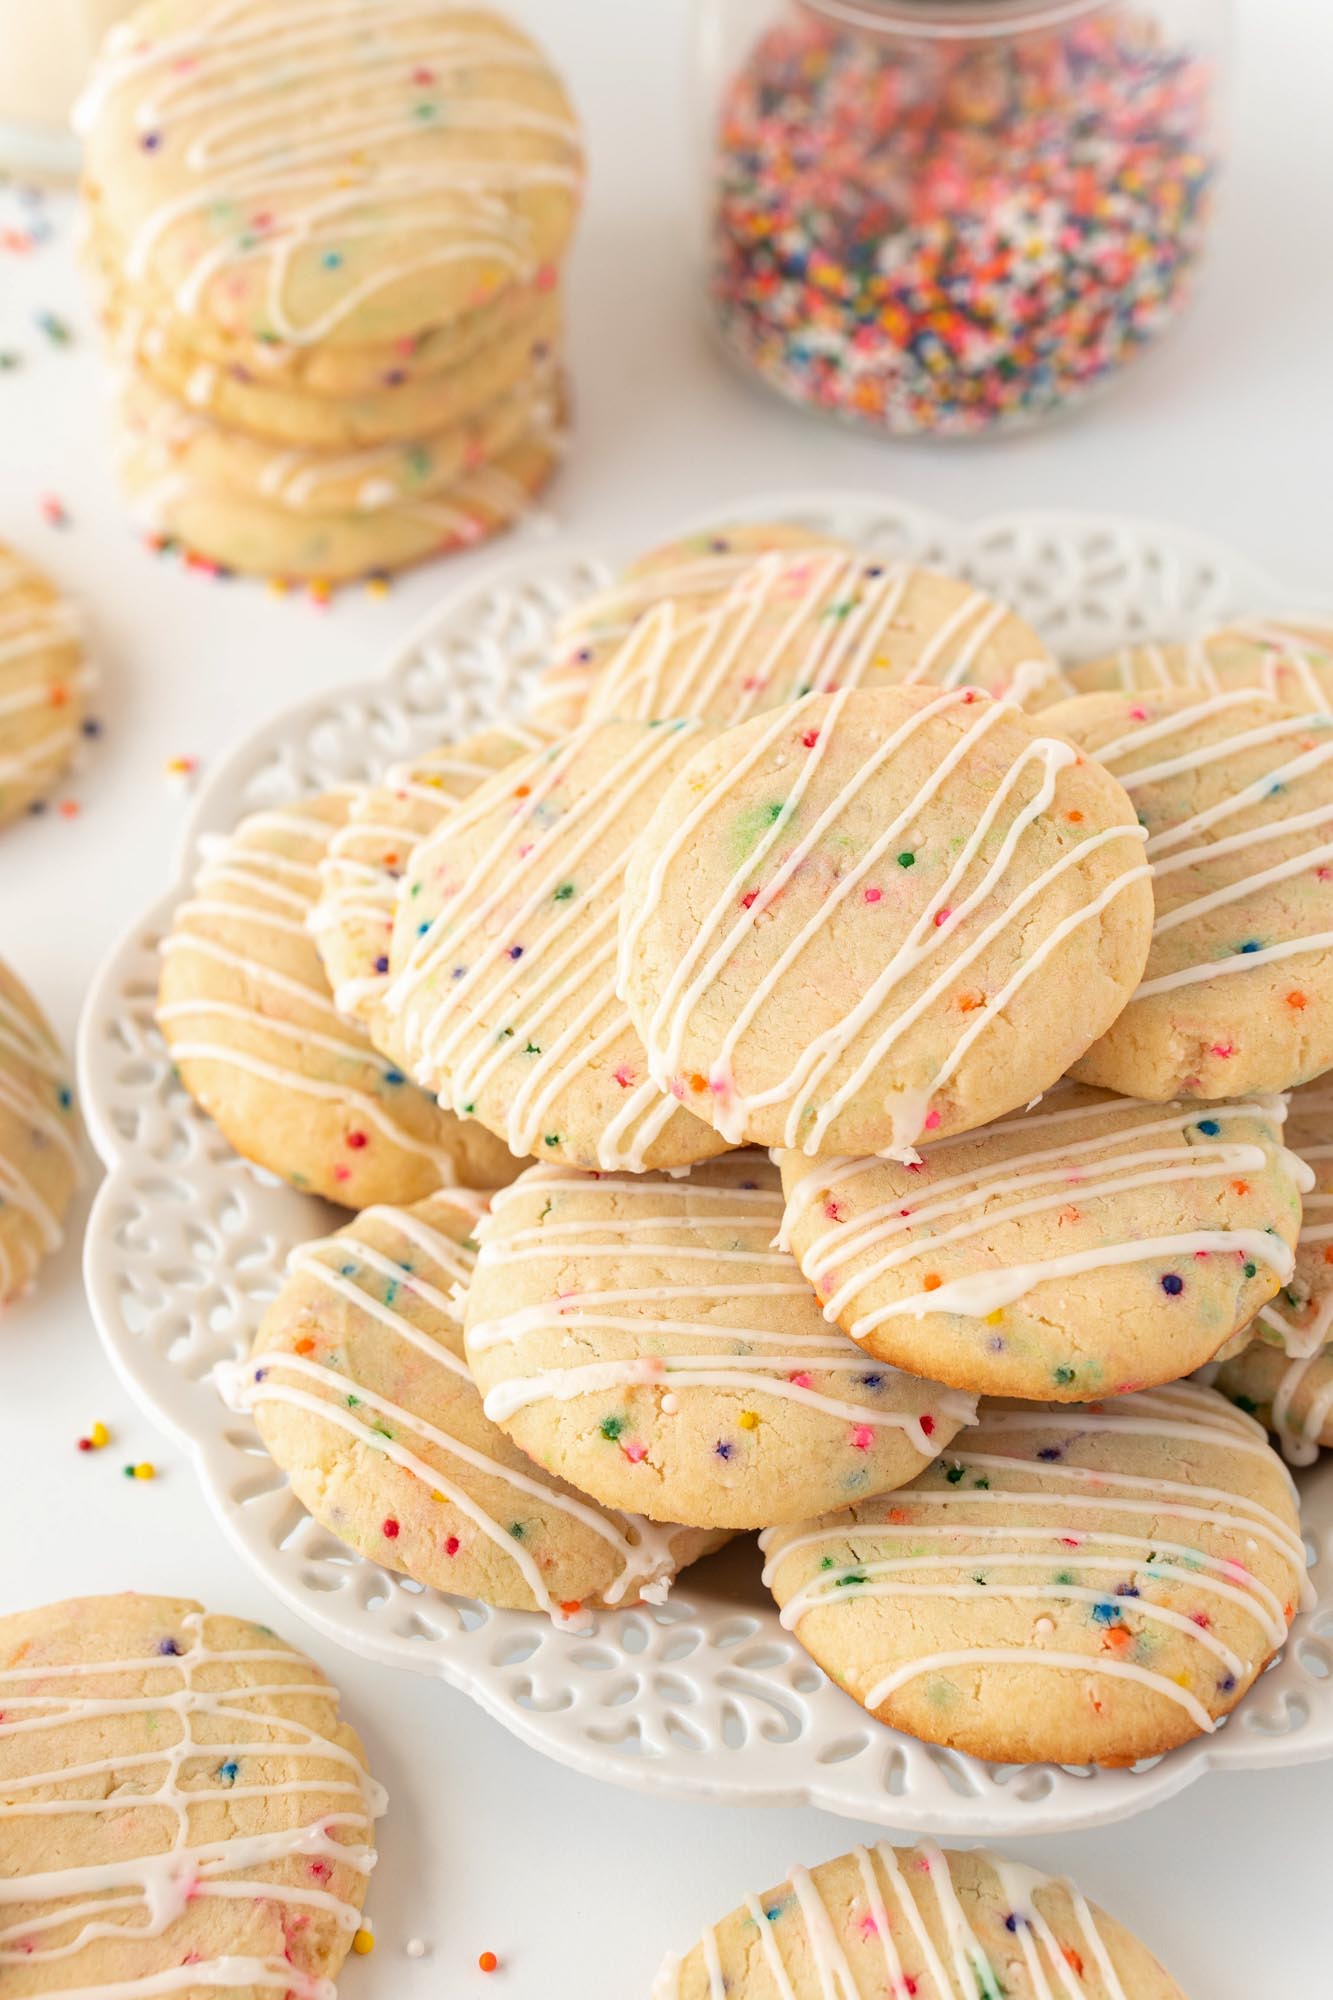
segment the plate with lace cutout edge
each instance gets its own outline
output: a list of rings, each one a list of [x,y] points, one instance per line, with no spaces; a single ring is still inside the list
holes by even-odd
[[[501,1611],[422,1589],[353,1554],[304,1514],[247,1421],[228,1411],[211,1384],[213,1365],[244,1353],[293,1246],[336,1226],[330,1210],[245,1166],[180,1089],[152,1020],[157,944],[211,834],[228,830],[243,813],[330,783],[369,780],[387,763],[520,710],[556,620],[633,551],[602,557],[548,543],[488,568],[419,622],[378,678],[326,693],[264,724],[215,771],[196,799],[172,887],[138,918],[102,966],[80,1024],[79,1065],[85,1116],[107,1170],[88,1229],[85,1264],[90,1302],[108,1353],[133,1396],[191,1457],[209,1504],[232,1542],[282,1600],[316,1629],[364,1657],[434,1675],[467,1693],[517,1735],[560,1763],[639,1789],[734,1804],[810,1804],[866,1822],[968,1838],[1046,1833],[1123,1819],[1177,1792],[1209,1770],[1316,1761],[1333,1753],[1333,1465],[1300,1474],[1317,1605],[1298,1620],[1287,1649],[1222,1730],[1135,1771],[990,1766],[883,1729],[829,1682],[782,1627],[759,1581],[759,1553],[747,1538],[681,1576],[667,1604],[601,1616],[592,1632],[561,1632],[540,1615]],[[677,532],[704,532],[743,518],[787,518],[875,553],[954,568],[1014,603],[1063,657],[1083,658],[1150,632],[1177,634],[1247,611],[1292,611],[1293,597],[1231,554],[1188,532],[1091,515],[1012,515],[964,525],[864,495],[797,492],[726,505]]]

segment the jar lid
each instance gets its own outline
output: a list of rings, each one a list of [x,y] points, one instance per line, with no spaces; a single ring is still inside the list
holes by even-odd
[[[991,36],[1045,28],[1105,9],[1109,0],[801,0],[808,9],[851,25],[876,30],[890,28],[908,30],[918,35],[948,37]]]

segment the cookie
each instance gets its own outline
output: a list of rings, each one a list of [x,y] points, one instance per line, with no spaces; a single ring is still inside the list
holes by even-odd
[[[327,1995],[355,1936],[375,1859],[372,1828],[386,1805],[355,1732],[339,1718],[339,1696],[319,1669],[262,1625],[205,1611],[193,1601],[128,1594],[72,1600],[0,1618],[0,1781],[1,1981],[7,1997],[172,1995],[197,2000],[214,1993]]]
[[[1108,657],[1066,670],[1066,679],[1079,693],[1197,687],[1216,693],[1249,688],[1304,709],[1333,708],[1333,630],[1291,620],[1255,620],[1214,630],[1182,643],[1128,645]]]
[[[783,1233],[830,1319],[876,1358],[978,1393],[1075,1402],[1175,1380],[1214,1357],[1292,1279],[1304,1190],[1314,1178],[1282,1144],[1284,1100],[1199,1106],[1146,1104],[1081,1086],[1060,1085],[1034,1109],[925,1149],[914,1164],[866,1157],[810,1162],[800,1153],[779,1154],[787,1202]]]
[[[1294,1465],[1307,1466],[1315,1462],[1322,1447],[1333,1446],[1333,1344],[1327,1344],[1294,1358],[1273,1342],[1273,1335],[1267,1329],[1239,1354],[1223,1363],[1215,1377],[1216,1387],[1239,1407],[1254,1416],[1277,1436],[1284,1456]]]
[[[73,1093],[62,1052],[40,1009],[15,975],[0,961],[0,1307],[13,1302],[29,1288],[44,1257],[55,1251],[62,1242],[62,1222],[79,1179],[77,1127]]]
[[[999,601],[960,579],[857,551],[831,547],[825,550],[776,550],[751,563],[724,597],[703,609],[667,599],[637,621],[592,683],[587,710],[589,720],[702,716],[728,726],[812,692],[829,693],[841,688],[925,683],[950,688],[966,685],[1034,707],[1066,693],[1058,669],[1034,631]]]
[[[390,944],[398,885],[417,846],[442,823],[452,809],[496,770],[539,748],[543,738],[536,729],[508,721],[389,769],[380,783],[356,791],[346,820],[333,835],[320,868],[320,888],[308,919],[340,1012],[374,1032],[379,1002],[388,983]]]
[[[668,788],[629,861],[622,919],[620,989],[646,1045],[651,1074],[728,1138],[818,1154],[899,1151],[992,1121],[1048,1088],[1117,1015],[1139,980],[1153,913],[1142,835],[1127,797],[1097,764],[978,691],[902,687],[814,695],[706,740]]]
[[[457,1120],[376,1051],[360,1029],[339,1015],[307,924],[331,834],[345,822],[351,795],[343,790],[248,816],[204,863],[164,942],[157,1018],[185,1088],[241,1155],[302,1189],[353,1209],[386,1200],[412,1200],[457,1181],[482,1188],[500,1185],[518,1170],[504,1148],[482,1127]]]
[[[879,1841],[811,1869],[793,1868],[785,1880],[709,1928],[684,1959],[668,1958],[653,1987],[657,2000],[845,2000],[1069,2000],[1185,2000],[1180,1990],[1140,1943],[1067,1881],[982,1850],[945,1852],[929,1841],[905,1850]]]
[[[659,606],[671,602],[676,619],[692,620],[727,595],[760,555],[776,549],[817,554],[841,547],[797,523],[745,522],[669,541],[631,562],[611,586],[584,599],[556,626],[554,658],[539,674],[530,708],[531,718],[556,733],[567,732],[584,720],[588,696],[605,664],[615,655],[634,626]]]
[[[80,107],[86,191],[99,240],[128,285],[233,339],[363,346],[401,340],[474,311],[512,283],[528,283],[565,254],[577,211],[582,172],[578,124],[559,81],[536,45],[499,13],[445,4],[386,9],[371,0],[295,15],[282,0],[242,0],[220,29],[208,0],[160,0],[139,10],[107,39]]]
[[[838,1514],[765,1535],[766,1575],[788,1627],[836,1682],[881,1721],[928,1741],[998,1762],[1128,1765],[1216,1729],[1284,1642],[1304,1588],[1306,1560],[1292,1480],[1256,1423],[1207,1387],[1185,1382],[1090,1406],[983,1403],[979,1421],[908,1487]]]
[[[660,1090],[648,1073],[643,1047],[615,990],[616,929],[628,851],[676,774],[704,737],[700,725],[684,722],[660,728],[635,723],[586,728],[489,779],[413,856],[401,890],[390,956],[392,981],[383,1003],[390,1041],[421,1085],[505,1139],[512,1150],[580,1167],[630,1171],[683,1166],[725,1149],[722,1137]]]
[[[152,435],[126,432],[121,438],[120,469],[143,529],[154,537],[180,543],[188,552],[228,572],[337,583],[398,570],[451,550],[471,547],[531,515],[533,503],[556,471],[563,446],[558,404],[541,411],[533,427],[484,464],[464,471],[448,488],[422,498],[394,500],[370,510],[316,515],[294,511],[280,502],[194,482],[163,457],[163,446]]]
[[[337,1234],[296,1250],[286,1282],[259,1329],[250,1361],[222,1372],[220,1385],[235,1407],[253,1411],[261,1436],[298,1498],[324,1527],[376,1562],[428,1586],[513,1609],[540,1609],[562,1623],[585,1623],[590,1609],[664,1598],[675,1571],[721,1539],[605,1511],[534,1465],[488,1420],[464,1359],[461,1312],[451,1295],[469,1281],[485,1199],[460,1189],[441,1193],[407,1209],[371,1208]]]
[[[671,1521],[741,1530],[793,1519],[897,1487],[915,1475],[976,1412],[972,1398],[867,1362],[859,1349],[825,1324],[792,1258],[773,1243],[783,1214],[778,1175],[764,1155],[740,1153],[695,1167],[687,1176],[583,1176],[543,1164],[529,1169],[496,1202],[477,1230],[480,1252],[465,1311],[466,1348],[487,1412],[532,1459],[603,1503]]]
[[[1301,1227],[1293,1273],[1260,1313],[1255,1333],[1296,1357],[1308,1357],[1333,1338],[1333,1077],[1324,1076],[1298,1089],[1291,1095],[1285,1132],[1286,1142],[1311,1171],[1314,1186],[1303,1193]]]
[[[0,827],[14,820],[46,796],[67,769],[78,747],[93,675],[80,642],[78,616],[36,568],[0,542]]]
[[[1126,789],[1147,832],[1156,904],[1152,947],[1142,982],[1117,1020],[1072,1067],[1079,1080],[1158,1101],[1180,1096],[1211,1099],[1289,1088],[1333,1066],[1333,716],[1287,708],[1244,689],[1214,695],[1180,692],[1082,696],[1048,711],[1042,722],[1097,759]]]

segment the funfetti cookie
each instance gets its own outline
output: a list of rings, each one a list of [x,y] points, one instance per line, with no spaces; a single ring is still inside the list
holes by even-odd
[[[1118,1014],[1141,976],[1153,914],[1142,832],[1125,793],[1095,762],[977,690],[899,688],[814,695],[706,740],[668,788],[630,858],[622,916],[620,988],[646,1046],[652,1076],[730,1139],[824,1154],[900,1150],[989,1122],[1046,1090]]]
[[[675,1572],[722,1538],[608,1512],[534,1464],[485,1416],[464,1357],[460,1306],[452,1295],[469,1281],[485,1199],[458,1188],[406,1209],[373,1208],[340,1233],[295,1251],[285,1285],[264,1319],[248,1362],[220,1371],[219,1385],[235,1407],[253,1411],[262,1438],[299,1498],[322,1525],[359,1552],[422,1583],[505,1608],[544,1610],[560,1623],[583,1622],[591,1609],[662,1598]]]
[[[1277,1435],[1284,1456],[1294,1465],[1307,1466],[1315,1462],[1321,1448],[1333,1446],[1333,1344],[1326,1344],[1294,1358],[1283,1350],[1266,1324],[1260,1320],[1256,1339],[1240,1353],[1222,1364],[1215,1377],[1215,1387]]]
[[[1301,1227],[1293,1274],[1261,1310],[1255,1332],[1293,1356],[1309,1356],[1333,1337],[1333,1076],[1323,1076],[1291,1093],[1285,1131],[1286,1144],[1309,1167],[1314,1186],[1303,1191]]]
[[[986,693],[1036,707],[1067,692],[1052,658],[1031,628],[999,601],[960,579],[862,552],[832,546],[823,550],[775,550],[748,566],[725,597],[701,608],[667,599],[635,624],[599,672],[589,692],[588,719],[702,716],[728,726],[812,692],[903,684],[981,687]]]
[[[319,1669],[263,1626],[203,1610],[196,1602],[128,1594],[72,1600],[0,1618],[0,1984],[8,2000],[44,1995],[128,2000],[130,1996],[289,1993],[332,2000],[334,1980],[358,1931],[375,1856],[373,1823],[386,1805],[355,1732],[339,1718],[339,1696]]]
[[[308,923],[330,837],[346,820],[351,793],[338,791],[247,817],[204,863],[164,942],[157,1016],[182,1082],[240,1154],[300,1188],[355,1209],[386,1199],[412,1200],[454,1181],[484,1187],[500,1185],[518,1169],[504,1147],[484,1127],[456,1119],[375,1050],[361,1029],[338,1013]]]
[[[1149,1104],[1063,1083],[1032,1109],[925,1149],[911,1164],[872,1157],[810,1161],[798,1152],[779,1154],[787,1197],[784,1236],[830,1318],[876,1358],[985,1394],[1077,1401],[1178,1379],[1216,1355],[1293,1276],[1304,1190],[1314,1177],[1283,1144],[1284,1099],[1211,1105]]]
[[[460,741],[390,767],[381,781],[355,792],[345,823],[335,831],[320,867],[320,889],[308,919],[340,1011],[374,1032],[379,1002],[388,983],[389,954],[398,885],[417,846],[494,771],[539,748],[543,738],[534,727],[504,722]]]
[[[1305,1587],[1306,1555],[1292,1480],[1258,1425],[1207,1387],[1185,1382],[1089,1406],[983,1403],[977,1426],[962,1435],[908,1487],[840,1514],[774,1530],[764,1538],[768,1579],[788,1627],[838,1684],[880,1720],[928,1741],[1001,1762],[1127,1765],[1216,1729],[1284,1642]]]
[[[466,1352],[489,1414],[534,1460],[607,1505],[707,1527],[753,1528],[842,1505],[909,1480],[976,1413],[973,1398],[868,1362],[859,1348],[825,1323],[791,1256],[774,1245],[783,1210],[778,1174],[763,1154],[738,1153],[677,1176],[580,1175],[558,1167],[534,1166],[498,1198],[477,1229],[481,1250],[466,1306]]]
[[[1284,707],[1265,696],[1240,689],[1213,695],[1182,691],[1081,697],[1048,711],[1042,722],[1097,759],[1128,791],[1146,831],[1156,904],[1152,948],[1142,982],[1112,1027],[1072,1066],[1078,1079],[1157,1101],[1180,1095],[1211,1099],[1293,1086],[1333,1066],[1333,714]]]
[[[580,200],[581,154],[577,123],[560,83],[537,47],[511,22],[489,9],[448,4],[387,8],[372,0],[294,13],[287,0],[241,0],[221,19],[209,0],[158,0],[112,31],[80,107],[87,191],[99,239],[129,287],[233,338],[296,344],[376,345],[406,338],[474,311],[510,283],[527,283],[561,259]]]
[[[905,1850],[883,1842],[861,1847],[811,1870],[793,1867],[786,1879],[711,1926],[685,1958],[668,1957],[653,1987],[656,2000],[832,2000],[1033,2000],[1185,2000],[1179,1989],[1141,1944],[1065,1879],[1056,1879],[985,1850],[946,1853],[929,1841]]]
[[[77,613],[31,563],[0,543],[0,827],[17,818],[46,796],[68,767],[78,747],[94,674],[84,655]]]
[[[79,1178],[77,1125],[73,1094],[65,1059],[39,1007],[14,974],[0,961],[0,1307],[10,1303],[28,1290],[43,1259],[61,1245],[63,1220]]]
[[[512,1151],[580,1167],[630,1171],[683,1166],[725,1149],[725,1139],[653,1082],[641,1042],[615,989],[617,923],[629,851],[674,777],[707,733],[697,723],[592,725],[508,768],[480,787],[414,855],[400,891],[391,954],[392,981],[383,1003],[390,1042],[425,1089],[505,1138]]]
[[[1333,707],[1333,630],[1290,620],[1253,620],[1214,630],[1182,643],[1130,645],[1102,659],[1066,669],[1066,679],[1080,693],[1195,687],[1216,693],[1249,688],[1309,711]]]

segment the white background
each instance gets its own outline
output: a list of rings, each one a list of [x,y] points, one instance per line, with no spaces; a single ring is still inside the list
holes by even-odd
[[[687,22],[682,0],[508,0],[565,70],[590,131],[592,191],[570,283],[578,429],[554,502],[563,530],[587,539],[654,538],[680,518],[768,486],[861,484],[961,515],[1017,506],[1081,505],[1169,517],[1228,540],[1299,589],[1332,597],[1333,379],[1333,11],[1317,0],[1241,0],[1234,162],[1205,293],[1192,317],[1114,393],[1080,418],[1008,442],[938,447],[876,444],[795,415],[743,384],[712,354],[692,287]],[[71,1041],[82,993],[102,952],[162,883],[185,805],[164,779],[166,759],[187,752],[210,762],[270,710],[368,668],[433,597],[464,578],[484,554],[416,575],[379,602],[350,592],[325,612],[242,583],[210,583],[146,552],[128,529],[111,480],[100,379],[62,216],[58,242],[25,258],[0,251],[0,349],[21,349],[24,367],[0,377],[0,534],[43,560],[88,607],[106,669],[106,738],[68,792],[82,811],[23,823],[0,842],[0,945]],[[417,1677],[371,1668],[314,1639],[310,1648],[335,1675],[392,1800],[371,1900],[378,1951],[347,1963],[342,2000],[622,2000],[645,1996],[660,1956],[798,1860],[811,1863],[846,1848],[858,1830],[816,1812],[727,1811],[644,1799],[550,1767],[458,1696]],[[103,1360],[82,1298],[77,1229],[36,1295],[0,1326],[0,1611],[75,1593],[131,1588],[196,1595],[304,1635],[224,1544],[175,1451],[134,1411]],[[1328,1994],[1331,1767],[1210,1779],[1180,1799],[1122,1827],[1022,1846],[1035,1864],[1070,1871],[1159,1951],[1193,2000]],[[44,307],[70,318],[79,344],[56,351],[31,320]],[[80,1457],[75,1440],[98,1417],[116,1432],[108,1452]],[[153,1485],[124,1480],[122,1462],[146,1455],[162,1470]],[[62,500],[71,524],[53,530],[38,508],[44,493]],[[474,1970],[484,1948],[506,1962],[492,1980]],[[432,1947],[424,1961],[403,1956],[413,1934]],[[0,192],[0,228],[16,214]]]

